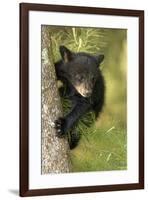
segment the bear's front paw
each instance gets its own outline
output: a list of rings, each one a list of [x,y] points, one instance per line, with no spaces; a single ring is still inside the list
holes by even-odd
[[[66,123],[64,118],[60,118],[56,120],[55,123],[55,127],[57,134],[58,137],[64,137],[66,133],[65,130],[65,125]]]

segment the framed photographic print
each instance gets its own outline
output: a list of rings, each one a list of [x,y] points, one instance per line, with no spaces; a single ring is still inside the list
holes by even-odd
[[[50,195],[59,194],[78,193],[123,190],[140,189],[144,188],[144,11],[138,10],[129,10],[102,8],[53,5],[20,3],[20,8],[20,196]]]

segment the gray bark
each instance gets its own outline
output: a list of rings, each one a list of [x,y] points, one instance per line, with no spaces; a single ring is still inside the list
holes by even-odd
[[[56,131],[54,127],[54,122],[57,118],[62,116],[62,108],[58,91],[57,82],[55,73],[55,69],[53,64],[51,47],[50,36],[48,33],[48,29],[47,26],[42,26],[42,67],[41,90],[42,94],[41,97],[42,109],[41,120],[42,126],[41,124],[42,140],[42,158],[41,162],[42,166],[41,171],[42,174],[55,173],[62,173],[69,172],[70,170],[69,147],[68,142],[66,138],[58,138],[56,135]]]

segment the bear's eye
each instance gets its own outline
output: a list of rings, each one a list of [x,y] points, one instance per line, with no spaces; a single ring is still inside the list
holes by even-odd
[[[77,77],[77,81],[80,82],[83,78],[84,77],[79,77],[81,76]]]
[[[95,81],[95,77],[93,77],[92,80],[93,84]]]

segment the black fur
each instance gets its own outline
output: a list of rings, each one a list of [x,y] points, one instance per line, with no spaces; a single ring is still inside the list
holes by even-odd
[[[80,117],[84,115],[91,110],[93,110],[97,119],[102,109],[104,102],[104,90],[105,90],[103,77],[99,68],[100,63],[104,60],[104,55],[93,56],[87,53],[74,53],[65,47],[60,45],[60,51],[62,59],[55,63],[55,67],[57,79],[62,81],[65,89],[63,93],[63,88],[60,88],[60,96],[64,95],[68,97],[71,101],[73,105],[71,112],[66,115],[66,116],[55,121],[55,129],[56,127],[58,137],[64,137],[68,131],[70,132],[69,143],[71,149],[76,147],[80,138],[80,134],[75,131],[74,125],[79,121]],[[85,91],[81,94],[76,88],[83,83]]]

